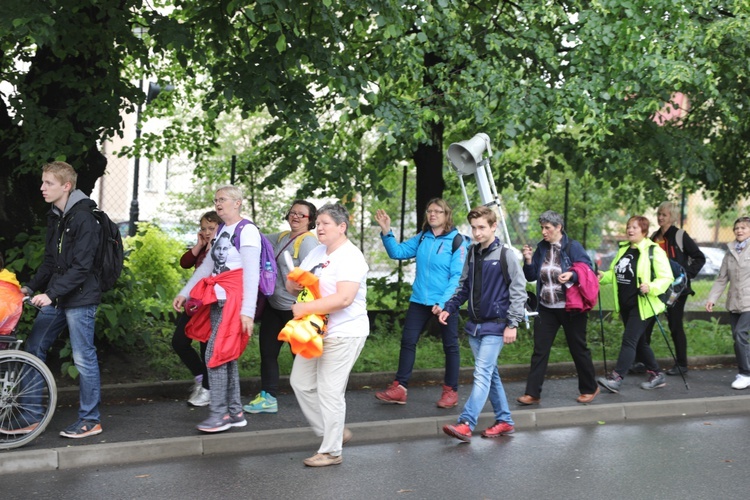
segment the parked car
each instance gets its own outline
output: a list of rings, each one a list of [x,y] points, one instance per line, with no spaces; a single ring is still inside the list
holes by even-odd
[[[618,250],[603,250],[595,252],[593,261],[599,271],[607,271],[610,267],[612,262],[616,256]]]
[[[704,265],[698,273],[695,279],[714,279],[718,274],[726,251],[724,249],[713,247],[699,246],[699,248],[706,258],[706,261]]]

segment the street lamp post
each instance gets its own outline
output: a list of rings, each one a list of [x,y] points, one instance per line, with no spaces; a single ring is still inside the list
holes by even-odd
[[[129,236],[135,236],[136,232],[136,223],[139,218],[139,203],[138,199],[139,189],[140,154],[137,154],[134,159],[133,193],[130,210],[129,228],[128,232]],[[161,91],[161,87],[157,83],[149,82],[146,100],[146,104],[151,103],[158,96]],[[138,147],[139,140],[141,136],[141,121],[142,103],[139,103],[136,110],[136,133],[135,142]],[[169,85],[164,88],[165,91],[173,90],[174,86]],[[139,89],[143,89],[143,80],[141,79],[139,83]]]

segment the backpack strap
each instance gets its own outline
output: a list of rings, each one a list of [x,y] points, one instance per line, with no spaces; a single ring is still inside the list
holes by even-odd
[[[682,229],[678,229],[675,236],[675,240],[678,247],[683,254],[684,254],[684,239],[685,231]]]
[[[239,236],[244,228],[248,223],[255,225],[257,229],[257,226],[252,221],[242,218],[238,223],[231,238],[230,239],[230,243],[233,244],[238,252],[240,251],[241,242]],[[219,236],[226,225],[223,222],[217,229],[216,236]]]
[[[457,232],[457,233],[454,237],[452,244],[452,253],[455,253],[458,248],[460,248],[463,243],[464,239],[463,235],[459,232]]]
[[[313,236],[312,232],[308,231],[299,235],[287,242],[284,246],[278,253],[276,256],[277,260],[279,256],[293,241],[293,258],[298,258],[302,242],[306,237]],[[285,231],[280,233],[277,240],[277,244],[286,236],[291,233],[289,231]]]
[[[650,245],[648,249],[648,255],[650,262],[651,276],[651,280],[652,282],[655,278],[655,273],[653,265],[653,259],[654,245]]]
[[[506,258],[507,248],[503,245],[501,245],[500,256],[500,264],[506,286],[510,286],[510,277]]]
[[[289,232],[291,231],[282,231],[284,232],[280,232],[277,238],[277,245],[283,238],[283,237],[291,233]]]
[[[452,253],[459,249],[463,243],[465,237],[459,232],[457,232],[452,241]],[[420,238],[418,243],[418,247],[426,237],[426,231],[422,231],[420,234]]]

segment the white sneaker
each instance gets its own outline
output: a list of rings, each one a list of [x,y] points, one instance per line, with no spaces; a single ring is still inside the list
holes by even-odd
[[[206,389],[201,386],[197,392],[188,400],[188,404],[195,407],[204,407],[209,405],[210,401],[210,391]]]
[[[731,385],[732,388],[740,390],[750,387],[750,376],[743,375],[741,374],[737,374],[735,380]]]
[[[197,397],[200,392],[202,388],[202,382],[196,382],[193,386],[190,391],[190,395],[188,399],[188,401],[189,401]]]

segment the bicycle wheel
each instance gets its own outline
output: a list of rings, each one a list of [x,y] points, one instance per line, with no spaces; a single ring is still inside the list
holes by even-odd
[[[0,449],[9,449],[22,446],[30,442],[43,432],[52,418],[55,410],[57,399],[56,385],[52,374],[46,365],[36,357],[23,351],[10,350],[0,352]]]

